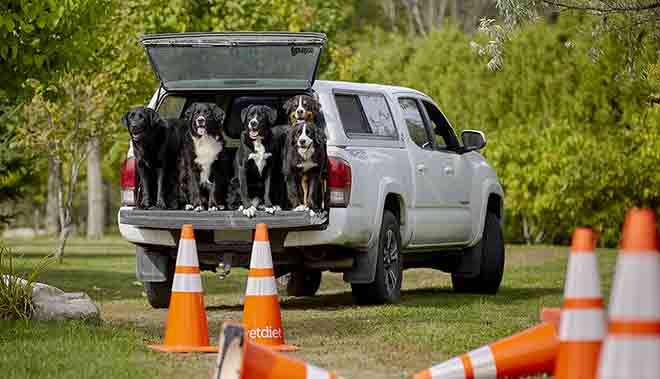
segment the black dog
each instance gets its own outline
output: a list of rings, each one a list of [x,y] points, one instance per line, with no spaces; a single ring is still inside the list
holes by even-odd
[[[307,95],[298,95],[291,98],[284,103],[284,108],[289,118],[289,122],[292,127],[303,122],[313,123],[317,123],[320,115],[321,106],[317,98]]]
[[[153,208],[168,209],[168,198],[177,194],[166,190],[175,187],[177,160],[177,155],[181,145],[181,131],[176,124],[176,120],[163,120],[154,109],[138,107],[131,110],[123,116],[122,122],[127,128],[131,138],[139,182],[138,207],[146,209]]]
[[[286,160],[284,168],[284,173],[286,180],[288,199],[295,211],[309,211],[312,216],[321,211],[324,197],[324,183],[327,176],[327,161],[326,138],[325,131],[313,123],[304,121],[288,131],[286,142]]]
[[[222,159],[224,148],[224,139],[222,130],[225,114],[223,110],[213,103],[194,103],[188,107],[184,115],[187,130],[183,135],[182,156],[180,162],[180,183],[182,191],[185,195],[182,201],[186,210],[202,211],[206,208],[211,211],[224,209],[227,186],[227,171]]]
[[[282,208],[277,204],[273,204],[272,191],[273,177],[277,175],[277,171],[281,171],[281,165],[279,157],[281,156],[279,142],[284,129],[272,128],[277,119],[277,111],[269,106],[261,105],[250,105],[241,111],[241,120],[245,129],[241,134],[239,147],[235,157],[236,176],[238,180],[241,205],[239,209],[248,217],[254,216],[263,199],[263,205],[268,213],[274,213]]]

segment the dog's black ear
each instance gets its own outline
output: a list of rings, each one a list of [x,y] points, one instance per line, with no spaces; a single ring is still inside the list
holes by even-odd
[[[184,113],[183,118],[186,120],[190,120],[197,107],[197,103],[192,103],[194,104],[189,105],[185,112]]]
[[[272,125],[273,125],[276,123],[278,115],[276,110],[274,108],[267,106],[266,107],[266,111],[269,123]]]
[[[121,121],[124,126],[128,128],[129,125],[128,120],[128,116],[132,111],[133,110],[129,111],[121,118]]]
[[[241,111],[241,121],[244,125],[246,122],[246,121],[248,113],[253,106],[254,105],[249,105]]]
[[[145,108],[145,112],[150,122],[150,126],[162,126],[164,123],[164,121],[156,111],[150,108]]]
[[[286,101],[283,106],[284,109],[287,114],[290,114],[293,110],[295,106],[296,103],[295,100],[297,96],[294,96]]]
[[[211,104],[211,109],[214,117],[217,122],[222,125],[224,122],[225,116],[225,114],[224,110],[217,105],[215,104]]]

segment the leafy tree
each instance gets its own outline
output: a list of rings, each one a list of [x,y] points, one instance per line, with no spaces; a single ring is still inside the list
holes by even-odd
[[[106,100],[109,89],[108,77],[104,75],[94,75],[66,74],[54,84],[46,87],[38,82],[30,82],[36,94],[23,108],[24,126],[19,130],[20,142],[27,148],[32,149],[62,163],[67,168],[65,177],[66,189],[60,188],[58,192],[59,214],[61,229],[59,241],[55,255],[61,263],[63,257],[65,244],[72,230],[72,208],[81,166],[89,151],[88,143],[91,139],[104,135],[108,130],[102,125],[106,115]]]
[[[99,19],[103,19],[110,0],[59,0],[39,1],[5,0],[0,5],[0,82],[4,83],[0,91],[0,104],[12,101],[22,94],[24,81],[30,78],[45,81],[65,68],[71,69],[83,63],[96,46],[88,42],[94,39],[94,31]]]

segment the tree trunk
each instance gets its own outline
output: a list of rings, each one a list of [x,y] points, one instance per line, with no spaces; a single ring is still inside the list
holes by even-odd
[[[59,212],[58,191],[61,190],[62,184],[62,166],[61,161],[52,157],[48,157],[48,164],[47,204],[46,211],[46,231],[48,235],[55,235],[60,231]]]
[[[87,158],[88,204],[87,231],[87,239],[98,239],[103,237],[105,221],[105,212],[104,189],[102,175],[102,155],[101,144],[98,138],[93,138],[89,144],[89,154]]]
[[[408,8],[414,22],[414,24],[418,34],[423,35],[427,34],[423,20],[420,12],[418,0],[407,0]]]

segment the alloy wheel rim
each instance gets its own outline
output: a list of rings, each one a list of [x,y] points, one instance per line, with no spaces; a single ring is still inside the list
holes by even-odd
[[[397,284],[399,273],[398,266],[398,243],[393,230],[387,229],[385,237],[385,245],[383,249],[383,265],[385,276],[385,282],[388,293],[392,293],[394,291]]]

